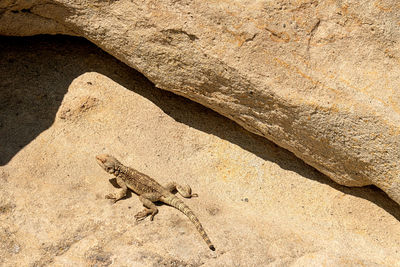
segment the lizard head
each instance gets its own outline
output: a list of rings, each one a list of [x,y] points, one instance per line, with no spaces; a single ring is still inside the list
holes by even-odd
[[[118,169],[118,168],[121,164],[117,159],[110,155],[106,154],[100,154],[102,155],[97,155],[96,158],[97,163],[106,171],[111,174],[114,174]]]

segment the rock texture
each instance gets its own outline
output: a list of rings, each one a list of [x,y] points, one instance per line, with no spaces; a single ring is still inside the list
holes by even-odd
[[[290,151],[340,184],[350,186],[377,185],[400,204],[400,95],[397,90],[399,86],[400,29],[399,4],[397,0],[343,1],[187,1],[93,1],[51,0],[29,1],[17,0],[1,2],[0,35],[29,35],[43,33],[61,33],[82,36],[142,73],[158,87],[184,96],[200,103],[232,119],[247,129],[269,139]]]
[[[349,188],[338,185],[290,153],[261,137],[244,130],[235,123],[200,105],[168,92],[156,88],[140,74],[116,60],[85,40],[79,38],[39,36],[31,38],[0,38],[0,145],[0,266],[11,266],[251,266],[400,266],[400,211],[396,203],[375,187]],[[191,223],[177,211],[162,204],[154,221],[135,222],[133,216],[143,208],[135,195],[113,205],[103,196],[116,189],[109,181],[110,177],[96,163],[94,155],[105,152],[113,154],[126,163],[154,177],[164,184],[172,180],[190,184],[200,197],[185,201],[196,212],[216,246],[216,252],[211,252],[204,244]]]

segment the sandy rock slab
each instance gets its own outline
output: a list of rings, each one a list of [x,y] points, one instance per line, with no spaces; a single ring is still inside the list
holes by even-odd
[[[285,150],[257,135],[249,133],[235,123],[200,105],[157,88],[140,74],[116,60],[85,40],[79,38],[40,36],[31,38],[0,38],[0,123],[0,266],[332,266],[400,266],[400,213],[398,204],[376,187],[350,188],[338,185]],[[142,207],[136,195],[132,194],[125,199],[113,205],[103,196],[115,190],[110,176],[97,165],[94,156],[100,153],[111,153],[124,163],[152,176],[163,184],[172,181],[189,184],[200,197],[184,200],[198,216],[216,247],[216,252],[210,251],[187,218],[177,210],[164,205],[159,206],[160,211],[153,222],[147,220],[137,223],[133,217]]]
[[[292,0],[266,1],[157,1],[105,0],[91,1],[69,0],[17,0],[0,2],[0,34],[22,36],[44,33],[82,36],[125,63],[141,72],[158,87],[186,97],[202,104],[235,121],[250,131],[262,136],[287,149],[341,185],[354,186],[377,185],[391,197],[400,204],[400,95],[398,90],[400,82],[400,49],[399,0],[336,1]]]

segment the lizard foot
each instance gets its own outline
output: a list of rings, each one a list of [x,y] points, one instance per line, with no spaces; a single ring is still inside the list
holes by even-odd
[[[149,209],[146,209],[142,210],[143,211],[137,213],[134,217],[135,217],[136,221],[140,221],[143,220],[152,213]]]
[[[172,184],[174,185],[176,189],[180,194],[181,195],[186,198],[197,197],[198,197],[198,194],[196,193],[192,193],[192,190],[190,186],[186,184],[187,185],[182,186],[180,185]],[[171,185],[170,188],[173,188]]]
[[[111,199],[113,202],[114,204],[117,200],[117,198],[113,195],[115,194],[108,194],[104,197],[107,199]]]
[[[153,221],[154,217],[158,212],[158,210],[146,209],[145,209],[140,212],[138,212],[135,216],[136,221],[140,221],[144,219],[148,216],[151,215],[150,218],[151,221]]]

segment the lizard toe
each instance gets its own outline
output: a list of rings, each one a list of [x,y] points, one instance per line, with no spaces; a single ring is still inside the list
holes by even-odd
[[[159,211],[153,211],[151,215],[150,220],[153,221],[154,217],[158,212]]]
[[[149,215],[147,211],[148,210],[144,210],[144,211],[139,212],[134,216],[136,220],[136,221],[140,221],[144,219]]]
[[[113,203],[116,203],[117,202],[117,198],[114,198],[116,197],[112,194],[109,194],[104,197],[107,199],[111,199]]]
[[[135,218],[137,222],[140,221],[144,220],[146,218],[144,217],[135,216]]]

